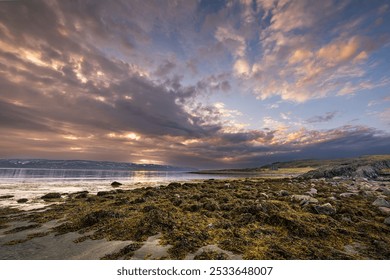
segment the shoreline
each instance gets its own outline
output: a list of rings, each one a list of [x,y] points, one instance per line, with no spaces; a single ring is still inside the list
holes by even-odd
[[[49,205],[39,210],[21,211],[9,208],[0,207],[0,260],[7,257],[38,259],[43,252],[28,253],[28,248],[44,243],[49,248],[63,236],[64,246],[73,244],[75,251],[54,258],[70,259],[80,255],[87,245],[99,240],[103,243],[101,253],[94,256],[98,259],[131,259],[135,258],[164,259],[230,259],[234,258],[253,259],[390,259],[390,226],[384,222],[390,215],[389,208],[382,205],[390,200],[390,182],[343,179],[308,179],[288,178],[278,179],[256,178],[238,179],[210,180],[195,182],[175,182],[154,187],[147,186],[131,189],[107,187],[111,191],[101,191],[95,194],[87,193],[70,193],[58,199],[48,199]],[[45,227],[49,222],[60,221],[49,228]],[[110,242],[124,241],[114,248]]]

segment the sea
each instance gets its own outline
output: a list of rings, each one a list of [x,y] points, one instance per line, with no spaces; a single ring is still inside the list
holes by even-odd
[[[102,191],[112,190],[111,182],[116,181],[121,183],[120,189],[133,189],[143,187],[154,187],[174,182],[179,182],[200,181],[210,179],[223,179],[236,178],[238,175],[220,174],[197,174],[184,171],[137,171],[115,170],[68,169],[48,169],[26,168],[0,168],[0,207],[10,206],[25,210],[29,210],[46,206],[48,204],[41,199],[42,195],[52,192],[60,192],[65,198],[67,194],[82,191],[87,191],[92,194]],[[18,200],[24,198],[29,200],[25,203],[18,203]]]

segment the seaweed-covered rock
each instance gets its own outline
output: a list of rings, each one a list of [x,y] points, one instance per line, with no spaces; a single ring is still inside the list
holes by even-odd
[[[219,206],[218,202],[214,201],[216,200],[210,199],[206,199],[203,204],[203,208],[206,210],[211,211],[219,210],[220,209]]]
[[[171,188],[176,188],[181,187],[181,183],[175,182],[171,182],[173,183],[168,184],[168,187]]]
[[[53,199],[57,199],[61,198],[61,194],[56,192],[51,192],[53,193],[49,193],[41,197],[41,199],[48,200]]]
[[[318,214],[331,215],[337,214],[336,213],[336,209],[329,203],[325,203],[327,204],[319,205],[314,206],[314,208]]]
[[[113,211],[101,210],[100,210],[88,214],[82,218],[81,223],[84,227],[86,227],[94,225],[100,222],[104,219],[111,218],[119,218],[120,216],[119,214]]]
[[[281,190],[279,193],[279,196],[288,196],[291,194],[289,192],[285,190]]]
[[[116,191],[99,191],[98,193],[97,191],[97,196],[104,196],[111,195],[116,193]]]

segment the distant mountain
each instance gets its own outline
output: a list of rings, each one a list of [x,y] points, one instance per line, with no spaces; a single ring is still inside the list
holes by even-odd
[[[0,159],[0,168],[25,168],[48,169],[80,169],[103,170],[116,170],[139,171],[192,171],[197,170],[192,168],[180,167],[166,165],[144,164],[140,164],[120,162],[101,161],[79,160],[58,160],[36,159]]]

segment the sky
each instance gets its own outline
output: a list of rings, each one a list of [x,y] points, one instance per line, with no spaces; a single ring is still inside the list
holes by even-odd
[[[0,158],[84,159],[162,164],[200,168],[226,168],[253,167],[272,162],[311,158],[334,158],[390,153],[390,2],[375,0],[269,0],[211,1],[201,0],[63,1],[22,1],[0,1]]]

